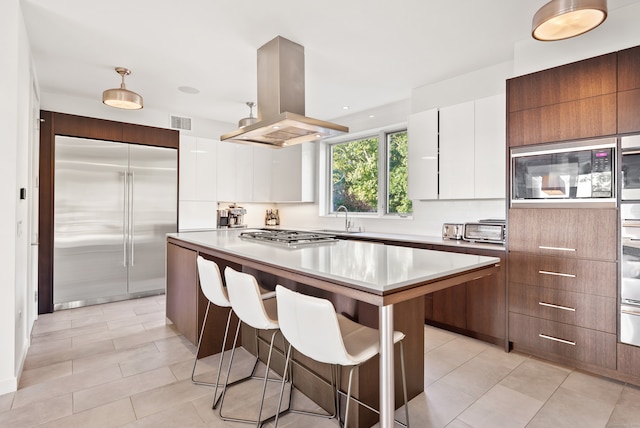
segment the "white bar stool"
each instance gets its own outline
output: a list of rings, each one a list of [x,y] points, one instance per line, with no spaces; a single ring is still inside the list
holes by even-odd
[[[223,420],[228,421],[256,424],[259,428],[265,421],[261,419],[267,385],[267,381],[278,381],[278,379],[269,379],[270,364],[275,337],[279,331],[276,302],[276,298],[264,299],[261,295],[260,288],[255,277],[252,275],[236,271],[229,267],[225,267],[225,276],[230,303],[233,310],[241,321],[257,330],[266,330],[271,331],[271,336],[265,374],[264,378],[259,412],[256,420],[252,420],[223,416],[222,411],[224,400],[229,384],[225,383],[220,401],[219,415]],[[227,381],[228,381],[241,323],[238,323],[227,373]],[[257,335],[258,340],[268,343]]]
[[[204,259],[202,256],[197,256],[197,262],[198,272],[201,289],[208,301],[202,326],[200,333],[193,367],[191,377],[192,383],[200,385],[215,386],[214,395],[214,409],[218,400],[216,400],[218,387],[222,386],[219,382],[229,327],[232,316],[233,310],[229,310],[223,339],[222,346],[216,379],[214,383],[199,381],[195,380],[195,372],[203,336],[211,304],[221,307],[227,308],[231,308],[226,289],[224,287],[219,267],[214,261]]]
[[[220,384],[220,377],[228,335],[229,328],[233,312],[226,288],[224,286],[219,266],[214,261],[205,259],[201,256],[197,256],[197,261],[198,273],[201,289],[208,301],[202,326],[199,337],[194,363],[192,370],[191,379],[194,384],[211,386],[215,386],[214,395],[214,399],[212,407],[216,408],[217,404],[221,397],[218,397],[218,388],[225,385]],[[195,374],[199,351],[200,349],[211,304],[225,308],[229,308],[229,312],[226,324],[216,379],[213,383],[195,380]],[[261,289],[261,298],[266,299],[275,297],[275,292],[267,292]],[[251,375],[235,381],[234,384],[253,377],[253,370]],[[254,366],[254,372],[259,360],[257,357]]]
[[[378,330],[357,323],[337,313],[332,303],[328,300],[306,295],[292,291],[278,284],[276,290],[280,329],[284,337],[289,343],[285,365],[285,373],[290,362],[292,347],[308,357],[322,363],[350,367],[344,425],[346,428],[349,414],[350,398],[378,414],[380,412],[351,396],[352,377],[354,369],[379,353],[380,347]],[[409,426],[404,356],[402,340],[406,336],[397,330],[394,334],[394,343],[400,343],[402,376],[405,408],[406,424],[395,421],[404,426]],[[274,428],[277,426],[284,390],[285,383],[283,378],[280,394],[278,410],[275,417]],[[337,387],[336,394],[344,394]],[[339,424],[341,422],[338,411]]]

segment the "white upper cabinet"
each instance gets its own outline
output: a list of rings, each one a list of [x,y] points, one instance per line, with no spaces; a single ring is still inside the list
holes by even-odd
[[[197,184],[197,138],[194,137],[180,135],[179,156],[179,161],[180,165],[179,174],[179,200],[195,200],[197,192],[196,188]]]
[[[438,199],[438,109],[433,109],[410,115],[408,123],[408,195],[410,199]]]
[[[253,176],[252,197],[251,202],[272,202],[272,169],[273,157],[277,150],[267,147],[253,146]]]
[[[253,146],[227,142],[218,142],[217,171],[217,197],[219,202],[251,202],[253,191]]]
[[[505,198],[506,187],[506,159],[506,98],[504,94],[498,95],[476,100],[475,105],[475,198]]]
[[[315,178],[315,161],[316,143],[308,142],[285,148],[274,150],[272,155],[271,172],[271,200],[275,202],[314,202]]]
[[[500,199],[505,197],[505,177],[506,117],[505,94],[496,95],[447,107],[440,108],[439,127],[439,199]]]
[[[217,201],[217,183],[216,170],[217,140],[199,138],[188,136],[180,136],[180,146],[179,150],[180,160],[179,195],[179,200],[202,201]]]
[[[218,142],[217,167],[218,201],[225,202],[314,202],[314,175],[315,143],[306,143],[280,149],[234,143]]]
[[[474,199],[475,161],[474,141],[475,137],[474,122],[474,102],[471,101],[451,106],[440,108],[439,148],[440,154],[439,160],[440,166],[439,181],[440,199]]]
[[[180,165],[179,172],[179,205],[178,224],[179,230],[199,230],[216,228],[217,188],[216,160],[217,156],[217,140],[199,138],[181,135],[180,139],[179,158]]]

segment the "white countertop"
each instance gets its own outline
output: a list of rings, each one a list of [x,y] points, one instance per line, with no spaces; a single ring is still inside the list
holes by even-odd
[[[423,282],[499,263],[499,258],[449,252],[418,249],[357,240],[340,240],[325,244],[316,244],[294,248],[274,244],[257,242],[239,238],[239,234],[248,229],[229,229],[213,231],[171,233],[170,237],[230,254],[291,270],[306,273],[329,280],[336,280],[379,294]]]
[[[441,245],[453,247],[499,251],[505,252],[505,248],[503,244],[498,244],[446,239],[438,236],[432,236],[412,234],[402,234],[383,232],[356,232],[354,233],[345,233],[346,236],[351,236],[356,239],[359,237],[363,238],[379,240],[388,240],[402,242],[408,242],[430,244]],[[336,232],[336,235],[343,235],[340,233]]]

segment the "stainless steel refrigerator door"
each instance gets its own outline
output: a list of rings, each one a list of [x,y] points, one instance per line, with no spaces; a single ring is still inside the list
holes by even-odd
[[[139,293],[164,292],[165,286],[165,261],[166,233],[177,232],[177,150],[172,149],[137,145],[130,145],[130,181],[131,185],[130,202],[131,207],[129,273],[129,293],[134,295]]]
[[[128,163],[128,144],[59,136],[55,138],[54,238],[54,283],[53,288],[54,308],[58,309],[102,302],[111,297],[127,295],[127,271],[125,254],[126,236],[125,224],[126,174]]]

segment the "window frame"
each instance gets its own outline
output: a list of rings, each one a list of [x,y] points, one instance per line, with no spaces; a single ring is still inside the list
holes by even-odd
[[[333,210],[332,197],[333,186],[332,179],[332,147],[337,145],[369,138],[377,138],[378,142],[378,204],[375,212],[349,212],[350,216],[369,218],[388,218],[392,219],[405,218],[412,218],[413,212],[405,214],[393,213],[388,213],[389,199],[389,146],[388,142],[390,134],[403,132],[407,132],[407,144],[408,142],[408,125],[404,123],[371,130],[350,134],[341,137],[323,141],[321,161],[325,164],[321,167],[324,172],[324,177],[320,177],[323,197],[324,207],[321,207],[321,214],[327,216],[335,216],[337,213]]]

